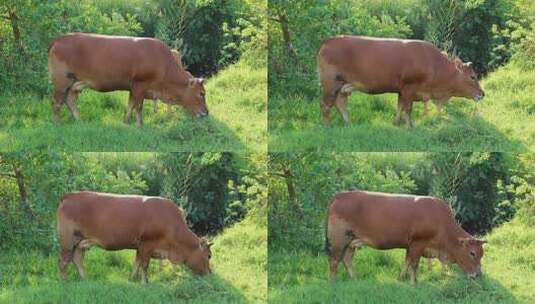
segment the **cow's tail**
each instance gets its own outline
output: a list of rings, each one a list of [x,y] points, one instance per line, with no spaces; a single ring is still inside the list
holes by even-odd
[[[329,221],[330,211],[330,207],[334,200],[334,199],[330,201],[328,205],[326,214],[324,230],[325,236],[325,240],[324,249],[327,255],[330,256],[331,254],[331,243],[329,237]]]

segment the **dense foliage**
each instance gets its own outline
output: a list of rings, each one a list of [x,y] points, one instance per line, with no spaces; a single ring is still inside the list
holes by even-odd
[[[400,1],[374,0],[362,1],[270,1],[269,50],[270,85],[274,88],[273,92],[287,94],[289,90],[309,97],[318,95],[318,87],[312,84],[316,81],[316,55],[322,40],[335,35],[361,35],[418,39],[428,40],[450,54],[458,55],[462,60],[474,62],[477,71],[484,74],[506,63],[514,56],[521,57],[521,62],[531,61],[534,55],[533,46],[533,2],[521,0],[483,0],[479,1],[465,0],[406,0]]]
[[[0,247],[9,248],[36,248],[47,252],[56,246],[55,237],[55,211],[63,195],[69,192],[85,190],[118,193],[156,195],[171,198],[185,210],[189,223],[197,233],[203,234],[214,233],[231,224],[244,218],[247,212],[261,213],[267,196],[264,172],[258,156],[240,156],[228,153],[195,153],[153,154],[137,153],[101,154],[31,153],[0,154]]]
[[[449,203],[459,222],[470,233],[483,233],[508,220],[519,210],[525,220],[533,219],[533,206],[535,202],[530,194],[535,188],[532,172],[533,160],[531,156],[496,153],[433,153],[425,154],[403,153],[340,153],[336,154],[320,153],[307,153],[293,154],[280,153],[271,155],[269,161],[270,191],[269,202],[270,206],[269,223],[270,248],[299,248],[317,252],[322,250],[326,209],[331,198],[338,192],[358,189],[396,193],[408,193],[422,195],[432,195],[443,199]]]
[[[32,92],[44,95],[50,89],[47,73],[47,49],[52,40],[59,35],[70,32],[87,32],[104,34],[157,37],[182,53],[184,62],[195,76],[209,75],[234,62],[250,49],[265,49],[265,9],[265,2],[253,0],[209,1],[179,0],[129,1],[89,0],[76,1],[60,0],[7,0],[0,3],[0,70],[6,71],[0,75],[0,86],[12,93]],[[256,42],[253,47],[250,42]]]

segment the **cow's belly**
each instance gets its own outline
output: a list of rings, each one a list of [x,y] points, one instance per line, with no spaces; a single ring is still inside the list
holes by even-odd
[[[344,86],[347,93],[349,93],[352,91],[356,91],[363,92],[369,94],[397,93],[400,89],[397,83],[388,81],[382,81],[372,80],[374,81],[363,79],[357,79],[353,78],[350,83]]]
[[[120,90],[130,90],[131,87],[130,82],[126,81],[112,81],[102,82],[94,81],[89,84],[90,88],[97,91],[102,92],[108,92]]]
[[[106,250],[113,250],[132,249],[136,249],[139,245],[139,241],[135,239],[116,237],[110,235],[102,238],[96,238],[92,237],[84,239],[77,246],[84,249],[88,249],[94,246],[96,246]]]
[[[386,232],[380,233],[375,233],[367,232],[360,230],[354,231],[355,237],[361,241],[365,245],[377,249],[383,250],[399,248],[408,248],[406,234],[401,233],[397,232],[390,233]]]

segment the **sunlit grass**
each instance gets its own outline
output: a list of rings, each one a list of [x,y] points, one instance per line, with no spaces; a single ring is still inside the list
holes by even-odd
[[[485,255],[482,261],[484,276],[477,280],[468,280],[457,267],[442,272],[439,262],[434,261],[430,270],[421,262],[419,272],[419,282],[414,286],[407,282],[398,281],[398,277],[404,258],[404,250],[381,251],[365,248],[354,257],[353,265],[356,278],[349,279],[345,270],[340,266],[337,283],[331,283],[328,279],[328,264],[326,254],[320,253],[315,255],[308,252],[277,250],[270,250],[269,261],[269,303],[459,303],[534,303],[535,297],[535,229],[512,221],[497,228],[485,238],[489,241],[485,246]]]
[[[14,91],[0,97],[0,150],[7,151],[48,147],[73,151],[212,151],[265,150],[267,134],[266,101],[266,70],[252,68],[244,60],[226,69],[209,79],[206,87],[208,107],[211,115],[205,119],[193,119],[180,107],[173,107],[170,112],[163,103],[159,103],[156,112],[152,101],[145,101],[144,110],[144,126],[138,129],[134,123],[124,125],[123,120],[126,111],[128,92],[99,93],[89,90],[83,91],[77,103],[81,114],[81,121],[75,122],[66,108],[62,109],[62,122],[56,125],[52,120],[51,97],[47,96],[41,99]]]
[[[203,277],[194,276],[185,266],[174,267],[167,261],[162,266],[157,262],[153,261],[150,266],[149,275],[150,283],[146,285],[128,281],[134,256],[133,251],[107,252],[96,248],[89,251],[85,262],[87,278],[81,282],[71,265],[67,282],[58,281],[57,256],[54,252],[45,254],[30,250],[25,253],[16,252],[4,253],[0,257],[0,303],[219,303],[265,303],[267,296],[267,231],[265,225],[256,223],[249,218],[222,232],[214,240],[212,266],[213,274]]]
[[[461,98],[453,98],[440,116],[430,102],[430,116],[423,117],[423,104],[419,102],[414,104],[413,117],[416,127],[411,130],[393,125],[398,95],[388,94],[373,96],[355,92],[350,99],[348,106],[351,124],[346,127],[333,107],[333,127],[323,126],[320,111],[320,97],[308,98],[303,95],[289,95],[285,92],[270,91],[269,107],[270,151],[319,150],[350,151],[525,151],[535,148],[535,71],[525,71],[512,67],[505,67],[488,76],[481,84],[487,94],[484,100],[477,104],[473,101]],[[316,82],[310,86],[318,86]]]

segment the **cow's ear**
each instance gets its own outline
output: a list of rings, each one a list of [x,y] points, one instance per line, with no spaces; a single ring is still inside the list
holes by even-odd
[[[462,71],[463,65],[462,61],[457,57],[454,60],[455,68],[456,66],[457,70]]]
[[[199,84],[203,85],[205,83],[205,79],[203,78],[198,78],[197,80]]]
[[[197,83],[197,79],[195,78],[190,78],[188,81],[188,86],[190,87],[194,87]]]

